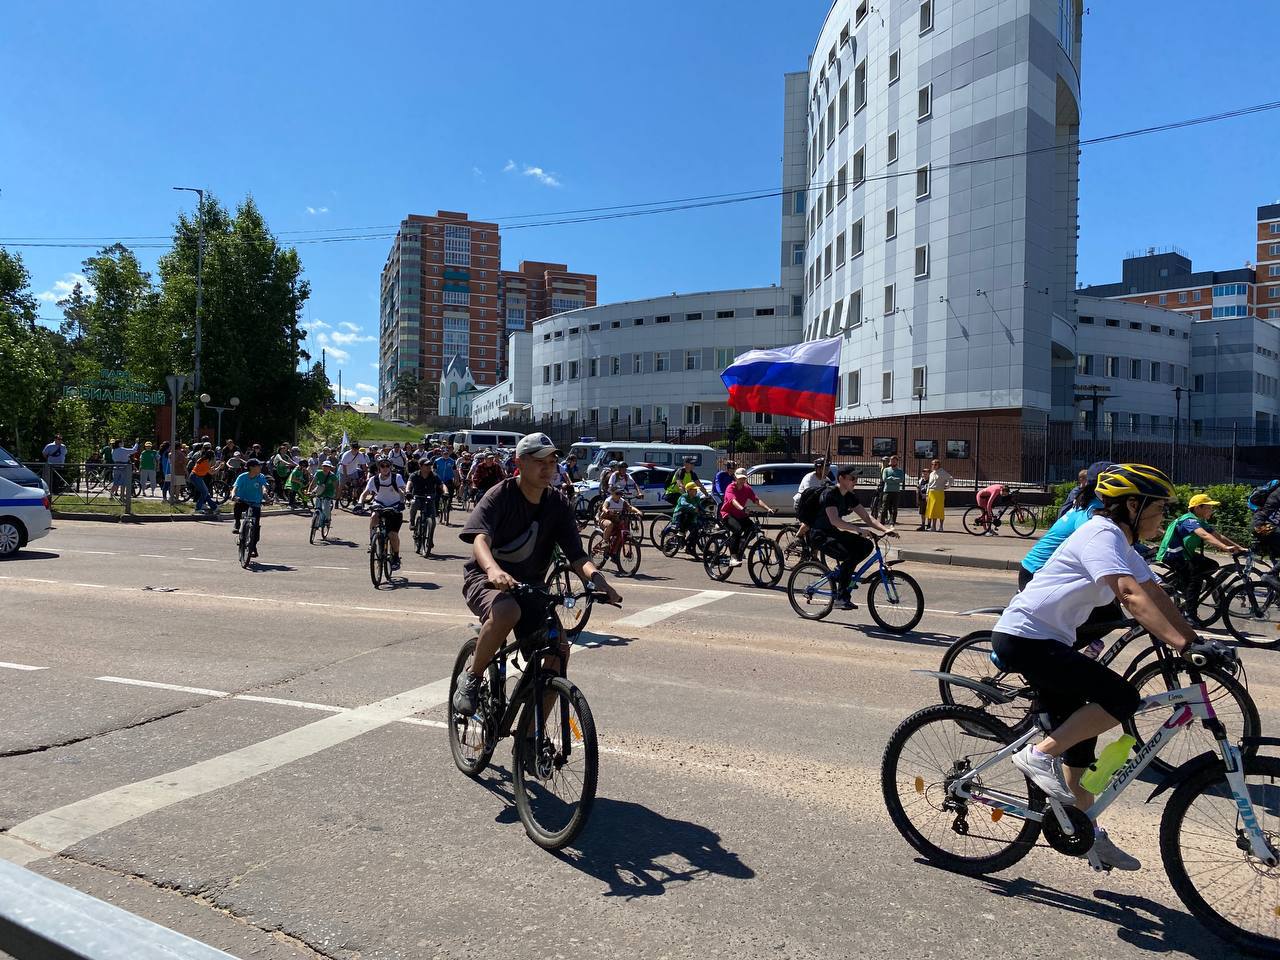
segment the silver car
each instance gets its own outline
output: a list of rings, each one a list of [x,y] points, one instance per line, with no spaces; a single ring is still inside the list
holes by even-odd
[[[747,481],[761,500],[776,511],[789,514],[794,512],[794,498],[804,476],[813,470],[813,463],[770,463],[756,466],[748,469]],[[835,481],[835,466],[830,466],[829,471],[831,482]]]

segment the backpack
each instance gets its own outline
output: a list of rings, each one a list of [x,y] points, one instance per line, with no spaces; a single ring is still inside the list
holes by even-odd
[[[816,524],[821,514],[820,501],[823,494],[833,485],[828,482],[810,488],[801,493],[796,508],[797,519],[802,523],[812,526]]]
[[[1274,479],[1266,483],[1255,488],[1251,493],[1248,498],[1247,504],[1250,511],[1256,511],[1264,505],[1270,495],[1280,483],[1279,479]]]

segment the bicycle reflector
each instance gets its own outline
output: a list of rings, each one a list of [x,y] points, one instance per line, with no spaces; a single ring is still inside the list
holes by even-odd
[[[576,719],[571,715],[569,718],[569,723],[573,736],[576,741],[582,741],[583,737]]]
[[[918,794],[923,794],[925,791],[925,782],[922,776],[916,776],[914,783],[915,789]]]

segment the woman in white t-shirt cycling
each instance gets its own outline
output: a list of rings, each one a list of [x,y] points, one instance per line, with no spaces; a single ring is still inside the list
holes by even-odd
[[[1161,535],[1166,504],[1175,496],[1172,484],[1161,470],[1138,464],[1119,464],[1098,475],[1096,492],[1104,507],[1067,538],[1021,593],[1016,594],[995,626],[992,638],[993,649],[1003,668],[1022,674],[1039,693],[1041,707],[1056,725],[1038,745],[1029,744],[1013,757],[1013,763],[1049,796],[1087,811],[1094,799],[1078,782],[1094,759],[1097,736],[1121,723],[1136,711],[1141,699],[1133,685],[1095,660],[1073,648],[1077,629],[1095,608],[1117,599],[1151,635],[1179,651],[1197,640],[1193,630],[1154,579],[1147,564],[1134,549],[1134,543]],[[1139,861],[1118,848],[1097,825],[1091,856],[1108,866],[1124,870],[1140,869]]]

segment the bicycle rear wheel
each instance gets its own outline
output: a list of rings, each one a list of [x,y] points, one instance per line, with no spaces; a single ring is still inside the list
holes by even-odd
[[[1275,957],[1280,950],[1280,867],[1271,866],[1255,857],[1250,849],[1240,849],[1246,826],[1221,764],[1204,767],[1180,783],[1169,798],[1160,822],[1160,853],[1173,889],[1190,912],[1215,935],[1252,953]],[[1259,826],[1274,853],[1280,830],[1280,757],[1259,756],[1243,760],[1245,788]]]
[[[771,540],[761,537],[752,545],[747,558],[748,572],[753,582],[760,587],[773,587],[779,583],[785,570],[782,553],[777,544]]]
[[[800,561],[801,554],[798,539],[799,524],[789,524],[779,529],[775,541],[782,555],[784,566],[789,569]]]
[[[650,543],[657,549],[661,549],[660,539],[663,531],[671,521],[671,515],[660,513],[650,519],[647,531],[647,537]]]
[[[891,820],[907,842],[927,859],[947,869],[970,875],[988,874],[1009,867],[1027,855],[1039,833],[1039,822],[1004,813],[1001,809],[950,796],[948,788],[955,779],[990,759],[1013,739],[1007,728],[980,710],[951,705],[939,705],[920,710],[903,721],[889,739],[881,764],[881,789]],[[992,789],[1013,798],[1018,805],[1039,814],[1045,809],[1045,797],[1007,760],[988,770],[969,785],[973,794]]]
[[[964,529],[969,533],[976,536],[980,536],[988,532],[988,525],[983,521],[983,512],[980,507],[974,506],[967,509],[963,515],[962,522]]]
[[[993,694],[1007,695],[1022,688],[1017,675],[1010,674],[997,667],[991,659],[992,651],[991,630],[979,630],[971,633],[955,641],[945,652],[939,667],[940,672],[958,675],[991,687]],[[977,690],[940,679],[938,683],[942,702],[981,710],[1012,730],[1020,730],[1023,724],[1029,720],[1029,702],[1025,700],[1002,702]]]
[[[795,612],[804,619],[820,620],[828,616],[834,607],[835,593],[834,575],[822,565],[814,562],[806,562],[797,566],[792,572],[788,581],[787,591],[790,604]]]
[[[1029,538],[1036,532],[1037,522],[1034,512],[1024,507],[1019,506],[1014,508],[1009,514],[1009,524],[1014,533],[1023,538]]]
[[[1280,593],[1266,583],[1251,582],[1238,585],[1227,594],[1223,610],[1224,624],[1237,642],[1242,645],[1267,649],[1280,648]]]
[[[878,575],[874,575],[868,594],[869,612],[878,625],[891,633],[904,634],[912,630],[921,620],[924,610],[924,598],[918,583],[909,575],[899,570],[885,569]]]
[[[450,750],[458,770],[472,779],[478,777],[488,764],[496,744],[491,713],[494,696],[500,682],[500,676],[496,665],[491,663],[480,683],[476,714],[469,718],[458,715],[452,705],[458,677],[471,661],[478,639],[473,637],[464,643],[455,660],[455,665],[451,675],[448,696],[445,706],[446,720]]]
[[[598,747],[594,720],[585,696],[565,678],[555,676],[539,690],[531,691],[518,722],[513,751],[513,779],[516,808],[528,835],[537,845],[549,850],[560,850],[572,842],[586,823],[594,801],[598,774]],[[544,715],[542,732],[536,731],[535,705],[552,700],[552,706]]]

